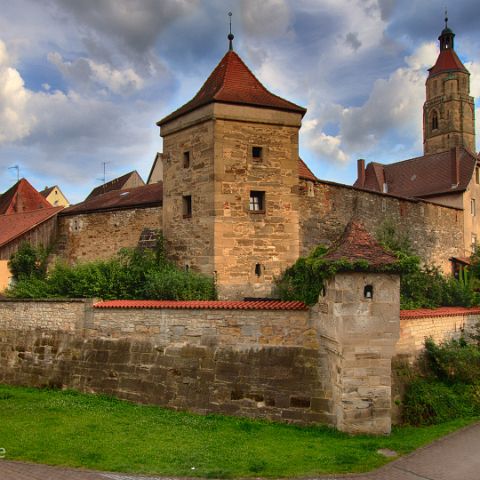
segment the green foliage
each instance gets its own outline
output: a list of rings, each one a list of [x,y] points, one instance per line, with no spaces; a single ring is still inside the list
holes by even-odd
[[[144,249],[124,249],[113,259],[69,266],[59,262],[45,278],[34,276],[23,276],[6,292],[9,296],[19,298],[90,298],[115,299],[162,299],[167,300],[216,299],[216,291],[213,279],[197,273],[183,271],[166,260],[162,241],[155,251]]]
[[[376,231],[376,237],[379,243],[389,251],[402,254],[405,256],[413,256],[413,250],[408,233],[402,233],[398,232],[395,222],[391,218],[385,220]]]
[[[426,339],[423,357],[419,363],[419,373],[407,387],[403,403],[403,415],[406,422],[416,425],[427,425],[446,421],[455,418],[480,415],[480,348],[478,344],[470,343],[462,338],[437,344],[431,339]]]
[[[329,249],[323,245],[319,245],[306,257],[300,257],[295,264],[288,268],[280,278],[276,280],[276,292],[278,296],[284,300],[298,300],[303,302],[308,305],[313,305],[318,301],[318,297],[327,279],[332,277],[338,272],[368,272],[373,270],[367,260],[360,260],[353,262],[342,259],[335,261],[330,261],[323,258]],[[398,273],[404,268],[408,268],[409,262],[399,258],[399,261],[392,265],[387,265],[381,269],[375,268],[375,272],[381,271],[389,273]]]
[[[425,341],[425,358],[428,363],[428,369],[437,379],[447,383],[480,384],[480,349],[477,345],[468,343],[462,338],[459,340],[451,340],[438,345],[430,338]]]
[[[17,252],[12,255],[8,263],[9,268],[15,281],[33,277],[36,278],[42,278],[45,276],[46,268],[46,262],[48,254],[46,250],[42,247],[35,249],[28,242],[23,242],[20,246]]]
[[[405,422],[414,425],[430,425],[448,421],[455,418],[467,418],[480,415],[480,385],[467,385],[461,384],[447,385],[437,380],[430,380],[423,378],[418,378],[409,384],[404,397],[403,408],[403,418]]]

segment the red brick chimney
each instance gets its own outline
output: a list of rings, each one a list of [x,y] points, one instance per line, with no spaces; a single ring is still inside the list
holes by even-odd
[[[365,160],[363,159],[358,159],[357,162],[357,182],[356,182],[358,187],[364,187],[365,181]]]
[[[451,178],[452,186],[457,186],[460,182],[460,154],[459,147],[452,147],[450,150],[451,172]]]

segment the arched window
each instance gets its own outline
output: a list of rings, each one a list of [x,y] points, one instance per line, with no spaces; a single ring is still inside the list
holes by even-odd
[[[438,115],[436,111],[435,110],[432,114],[431,121],[431,126],[432,130],[434,130],[438,129]]]

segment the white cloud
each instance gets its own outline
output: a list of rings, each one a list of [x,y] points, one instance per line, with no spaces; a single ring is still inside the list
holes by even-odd
[[[24,82],[18,71],[10,65],[10,61],[6,47],[4,43],[0,40],[0,144],[7,142],[11,142],[22,138],[28,135],[33,124],[34,120],[27,110],[27,105],[30,98],[29,90],[25,89]]]
[[[48,60],[53,64],[68,78],[77,83],[87,85],[93,82],[101,87],[105,87],[113,93],[126,95],[135,91],[142,89],[144,85],[144,80],[131,68],[127,68],[122,70],[116,69],[107,64],[101,64],[86,58],[78,58],[74,62],[64,61],[61,55],[55,51],[48,54]]]
[[[406,66],[397,69],[386,79],[379,79],[375,82],[371,93],[367,101],[360,107],[349,107],[344,110],[341,121],[342,145],[348,150],[370,149],[391,130],[416,139],[422,130],[422,108],[425,97],[425,69],[433,64],[436,54],[436,46],[432,43],[421,45],[411,56],[405,58]]]

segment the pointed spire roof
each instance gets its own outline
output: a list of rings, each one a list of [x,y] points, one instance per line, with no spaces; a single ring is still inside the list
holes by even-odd
[[[194,98],[156,124],[160,126],[200,107],[215,102],[260,107],[301,113],[302,117],[306,113],[306,109],[269,92],[252,73],[235,51],[229,50],[218,64]]]
[[[370,234],[360,222],[353,220],[347,225],[343,234],[322,259],[329,261],[345,260],[352,263],[360,261],[367,261],[373,269],[393,264],[397,262],[397,258],[392,254],[386,251]]]
[[[0,197],[0,215],[1,215],[32,211],[45,208],[52,208],[52,206],[28,181],[24,178],[22,178]]]
[[[455,34],[448,26],[448,19],[446,16],[445,21],[445,27],[438,38],[440,47],[440,53],[434,66],[429,69],[429,78],[440,73],[455,71],[461,71],[465,73],[469,73],[459,58],[454,49],[454,40]]]

